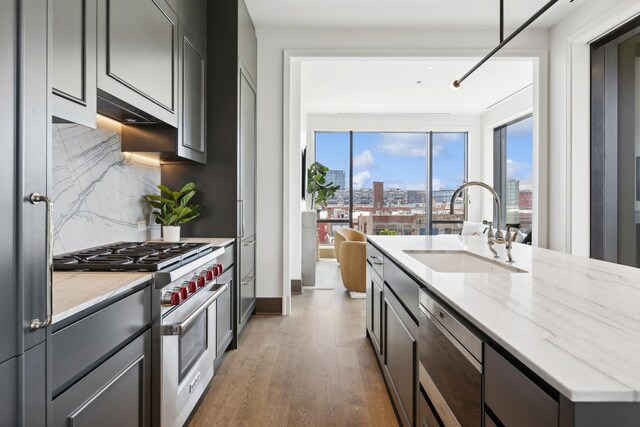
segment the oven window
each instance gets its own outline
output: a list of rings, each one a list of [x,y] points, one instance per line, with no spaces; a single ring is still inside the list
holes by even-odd
[[[184,332],[179,338],[179,382],[181,382],[201,356],[207,350],[207,328],[208,320],[207,316],[208,312],[206,309],[196,320],[189,329]]]

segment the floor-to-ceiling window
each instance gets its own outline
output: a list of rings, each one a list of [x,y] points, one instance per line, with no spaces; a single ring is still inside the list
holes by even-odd
[[[506,226],[519,228],[522,232],[527,233],[532,230],[533,172],[533,119],[530,115],[495,129],[494,134],[494,187],[500,196],[502,207],[500,214],[502,228],[506,228]]]
[[[332,198],[328,199],[328,204],[320,210],[318,221],[318,240],[320,244],[329,244],[333,242],[333,230],[340,227],[348,227],[350,223],[350,198],[351,136],[349,132],[317,132],[315,136],[315,160],[329,168],[326,178],[328,182],[332,182],[340,187]]]
[[[431,161],[430,174],[431,206],[429,211],[431,215],[431,234],[460,234],[466,215],[466,202],[460,197],[454,203],[454,215],[450,215],[450,201],[455,189],[467,180],[467,133],[456,132],[438,133],[433,132],[431,137],[430,156]]]
[[[467,179],[467,136],[466,132],[450,133],[420,132],[315,132],[315,160],[330,168],[326,178],[341,188],[320,213],[318,231],[320,243],[331,243],[334,227],[350,226],[367,234],[414,235],[459,233],[466,215],[466,203],[461,200],[456,203],[454,216],[449,214],[449,201],[454,190]]]

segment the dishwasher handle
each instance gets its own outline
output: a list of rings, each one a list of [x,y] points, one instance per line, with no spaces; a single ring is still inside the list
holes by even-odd
[[[436,322],[436,326],[445,331],[447,337],[455,340],[454,344],[458,344],[478,362],[482,364],[483,358],[483,341],[464,325],[451,313],[421,289],[419,295],[420,308],[429,319]]]

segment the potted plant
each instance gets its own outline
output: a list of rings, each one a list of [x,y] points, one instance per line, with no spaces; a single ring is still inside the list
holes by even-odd
[[[312,197],[312,206],[319,211],[324,206],[326,206],[328,199],[334,196],[336,192],[341,187],[337,185],[333,185],[333,182],[326,183],[326,174],[329,168],[318,162],[314,162],[308,169],[307,174],[308,178],[307,191]]]
[[[200,206],[197,204],[188,204],[196,193],[194,183],[187,183],[178,191],[174,191],[163,185],[158,185],[157,188],[161,191],[161,195],[149,194],[144,196],[153,209],[155,208],[154,214],[156,218],[156,223],[162,225],[163,240],[169,242],[176,242],[180,240],[180,226],[185,223],[196,218],[200,215]]]

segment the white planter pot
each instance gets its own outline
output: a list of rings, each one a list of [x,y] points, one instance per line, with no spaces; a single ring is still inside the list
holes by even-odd
[[[167,242],[176,242],[180,241],[180,226],[163,226],[162,229],[163,236],[163,240]]]

